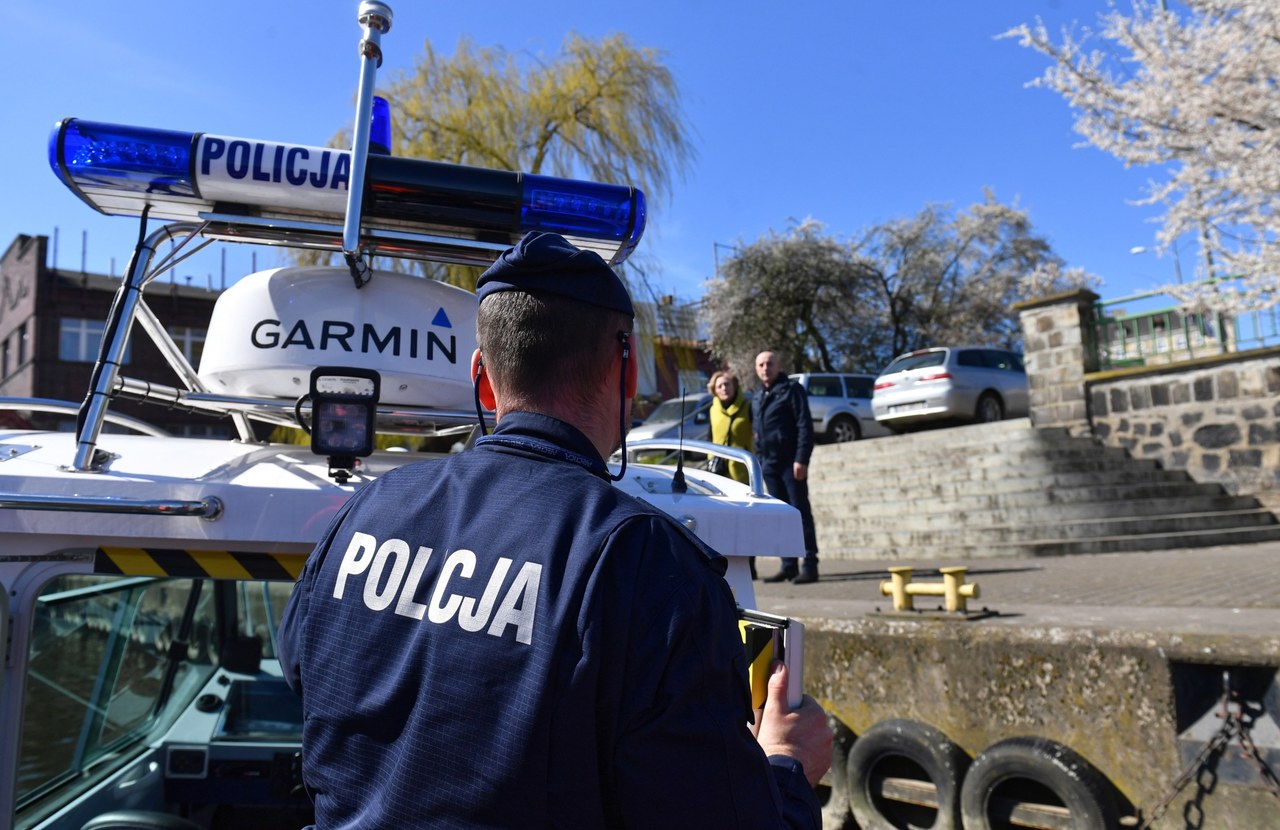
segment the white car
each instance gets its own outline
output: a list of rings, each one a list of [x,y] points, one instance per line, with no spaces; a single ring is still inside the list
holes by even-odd
[[[910,352],[895,358],[876,380],[872,404],[876,420],[895,432],[906,432],[921,425],[943,421],[986,422],[1026,416],[1029,410],[1028,384],[1021,354],[1009,350],[986,347],[937,347]]]

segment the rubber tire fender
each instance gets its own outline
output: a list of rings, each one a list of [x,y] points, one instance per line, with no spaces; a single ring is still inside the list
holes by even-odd
[[[965,830],[992,830],[989,801],[998,788],[1020,779],[1027,779],[1052,791],[1070,811],[1074,830],[1110,830],[1119,826],[1114,791],[1110,782],[1080,755],[1065,745],[1041,737],[1014,737],[997,742],[977,756],[964,780],[961,795],[961,807]]]
[[[875,724],[856,738],[850,751],[846,768],[848,796],[851,810],[861,830],[893,830],[901,826],[885,816],[875,804],[870,791],[871,775],[878,765],[893,758],[905,758],[921,768],[936,788],[938,804],[937,816],[928,830],[961,830],[960,813],[960,782],[969,763],[968,755],[939,730],[925,723],[908,719],[889,719]]]

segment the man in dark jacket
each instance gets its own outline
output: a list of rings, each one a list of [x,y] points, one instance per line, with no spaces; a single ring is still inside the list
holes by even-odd
[[[805,551],[803,565],[798,567],[797,558],[784,558],[782,568],[777,574],[764,578],[766,582],[793,581],[796,585],[818,581],[818,549],[808,493],[807,470],[813,447],[812,419],[805,390],[781,371],[776,351],[764,350],[757,356],[754,368],[764,388],[753,398],[752,411],[755,451],[759,457],[765,482],[770,494],[797,508],[801,514]]]
[[[303,778],[314,799],[319,830],[618,828],[820,828],[821,818],[813,787],[830,765],[832,736],[822,708],[810,698],[789,710],[782,667],[770,679],[769,696],[753,736],[750,692],[733,596],[723,577],[727,563],[668,516],[612,486],[605,460],[620,444],[637,378],[630,340],[634,314],[626,289],[599,255],[574,248],[558,235],[534,233],[506,253],[479,279],[478,349],[471,360],[478,401],[496,412],[497,428],[470,449],[443,460],[409,464],[362,485],[328,529],[301,576],[282,619],[278,651],[286,679],[304,700]]]

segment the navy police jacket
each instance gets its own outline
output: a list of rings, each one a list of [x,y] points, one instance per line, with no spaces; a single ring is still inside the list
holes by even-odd
[[[819,828],[818,804],[797,763],[780,755],[768,760],[749,731],[750,703],[745,660],[723,559],[654,508],[613,488],[596,450],[581,433],[557,419],[530,413],[512,413],[471,451],[394,470],[361,489],[345,506],[307,562],[280,624],[279,652],[286,679],[304,701],[303,772],[320,828]]]

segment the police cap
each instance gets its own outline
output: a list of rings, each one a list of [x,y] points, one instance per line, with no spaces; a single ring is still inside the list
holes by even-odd
[[[478,303],[491,294],[503,291],[545,292],[623,313],[634,318],[634,309],[626,287],[605,261],[596,252],[577,248],[556,233],[534,231],[528,233],[514,246],[504,251],[477,281],[476,291]]]

